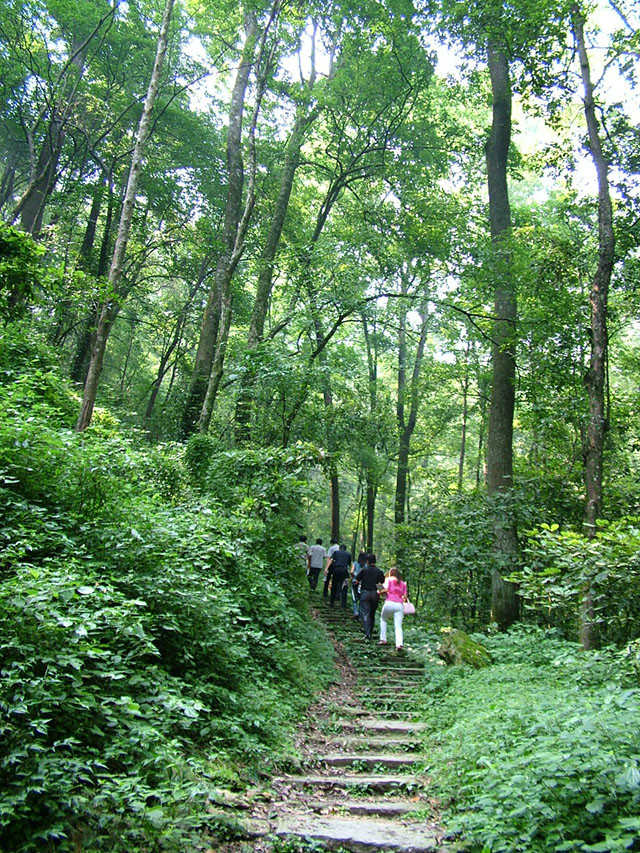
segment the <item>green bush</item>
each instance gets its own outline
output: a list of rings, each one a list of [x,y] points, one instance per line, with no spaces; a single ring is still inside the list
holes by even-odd
[[[473,850],[497,851],[621,851],[630,848],[640,836],[640,735],[637,725],[640,697],[633,665],[619,652],[587,654],[556,636],[531,627],[502,636],[481,638],[492,654],[494,665],[480,672],[433,667],[427,689],[434,700],[430,719],[437,742],[430,771],[448,810],[444,818],[451,829],[460,833]]]
[[[65,385],[55,378],[23,373],[16,382],[0,387],[0,630],[2,638],[0,697],[0,849],[30,853],[43,850],[176,851],[192,848],[215,821],[207,812],[207,798],[215,784],[242,784],[258,770],[288,759],[292,748],[291,729],[302,708],[333,673],[331,646],[309,617],[304,575],[291,549],[303,453],[212,458],[204,487],[193,491],[180,444],[146,448],[136,434],[120,434],[113,423],[78,435],[67,428]]]
[[[14,319],[27,312],[29,301],[41,275],[40,260],[45,248],[37,245],[31,237],[13,226],[0,222],[0,318],[7,320]]]
[[[601,642],[627,643],[636,637],[640,611],[640,518],[622,518],[612,522],[600,520],[594,537],[590,538],[571,529],[561,530],[557,524],[543,524],[528,533],[523,555],[523,567],[510,578],[519,584],[519,592],[528,610],[535,612],[537,620],[545,620],[548,624],[559,625],[577,636],[585,590],[589,588],[593,610],[593,617]]]

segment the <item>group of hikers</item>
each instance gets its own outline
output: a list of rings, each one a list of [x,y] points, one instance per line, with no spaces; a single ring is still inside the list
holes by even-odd
[[[346,610],[350,592],[354,619],[361,621],[366,640],[372,640],[375,616],[380,600],[384,600],[380,616],[380,645],[387,645],[388,620],[393,619],[395,644],[397,649],[403,649],[403,618],[408,609],[407,584],[403,581],[397,568],[390,568],[386,574],[376,565],[376,554],[360,552],[355,561],[345,545],[332,539],[329,548],[325,549],[319,537],[313,545],[307,545],[307,537],[303,535],[297,544],[311,591],[316,592],[321,572],[324,578],[322,595],[329,600],[329,606],[334,607],[338,598],[342,608]]]

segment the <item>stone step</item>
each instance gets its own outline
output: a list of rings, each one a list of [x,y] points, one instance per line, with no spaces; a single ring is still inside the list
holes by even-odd
[[[365,694],[359,693],[354,697],[360,704],[367,705],[368,703],[377,702],[384,704],[404,704],[408,703],[419,704],[423,700],[418,693],[395,693],[392,691],[373,691]]]
[[[398,735],[384,736],[374,736],[363,732],[360,736],[350,735],[342,737],[338,736],[322,744],[327,748],[333,748],[342,747],[356,750],[360,749],[365,750],[374,747],[386,748],[393,751],[398,750],[414,751],[422,747],[422,743],[419,739],[413,738],[400,732]]]
[[[390,709],[368,708],[348,706],[341,708],[336,708],[332,713],[344,717],[357,719],[360,718],[369,718],[374,714],[379,716],[382,712],[385,718],[389,719],[406,720],[411,720],[419,716],[419,712],[415,711]]]
[[[416,786],[421,783],[419,777],[411,774],[351,774],[341,773],[337,775],[330,774],[326,775],[311,775],[279,777],[273,781],[283,784],[302,788],[306,786],[348,789],[354,787],[382,792],[391,792],[403,788]]]
[[[359,723],[359,727],[368,730],[379,732],[418,732],[427,729],[426,724],[420,722],[400,720],[372,718],[363,718]]]
[[[416,680],[420,680],[424,670],[402,667],[390,667],[392,666],[383,667],[378,665],[367,668],[360,666],[359,673],[360,678],[369,678],[374,676],[385,677],[392,677],[396,678],[410,677]]]
[[[372,817],[312,816],[305,813],[289,815],[278,820],[275,832],[279,837],[295,837],[315,840],[325,845],[328,849],[345,848],[352,853],[408,853],[427,853],[439,849],[436,834],[422,823],[413,823],[409,824]]]
[[[366,691],[358,690],[355,698],[361,702],[374,702],[372,701],[388,702],[392,701],[397,702],[414,702],[421,698],[418,690],[403,691],[391,690],[382,687],[378,690],[368,690]]]
[[[427,801],[417,798],[411,799],[371,799],[357,798],[350,800],[337,800],[333,801],[321,800],[305,800],[302,805],[312,811],[325,813],[338,812],[342,814],[363,815],[385,817],[398,817],[428,806]]]
[[[334,752],[318,756],[318,760],[329,767],[349,766],[357,763],[365,766],[369,769],[379,766],[389,769],[399,768],[414,765],[420,762],[420,758],[410,753],[346,753]]]

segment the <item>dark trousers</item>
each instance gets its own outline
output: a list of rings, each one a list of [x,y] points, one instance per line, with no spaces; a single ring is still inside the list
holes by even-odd
[[[343,609],[346,609],[347,595],[348,590],[344,583],[344,582],[337,583],[333,582],[331,586],[330,606],[334,606],[335,601],[339,593],[341,601],[341,605]]]
[[[320,567],[315,568],[311,567],[309,571],[308,577],[310,589],[314,591],[316,590],[321,569]]]
[[[328,571],[324,583],[323,592],[323,596],[326,597],[328,596],[328,592],[333,573],[333,566]]]
[[[363,624],[366,639],[371,639],[373,630],[375,615],[379,600],[379,596],[376,591],[368,590],[362,590],[360,600],[360,612]]]

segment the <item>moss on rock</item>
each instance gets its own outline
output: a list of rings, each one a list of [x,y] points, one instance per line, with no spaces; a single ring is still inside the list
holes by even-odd
[[[446,663],[454,665],[468,665],[478,669],[491,665],[491,658],[486,648],[472,639],[463,631],[451,628],[442,628],[443,637],[437,653]]]

